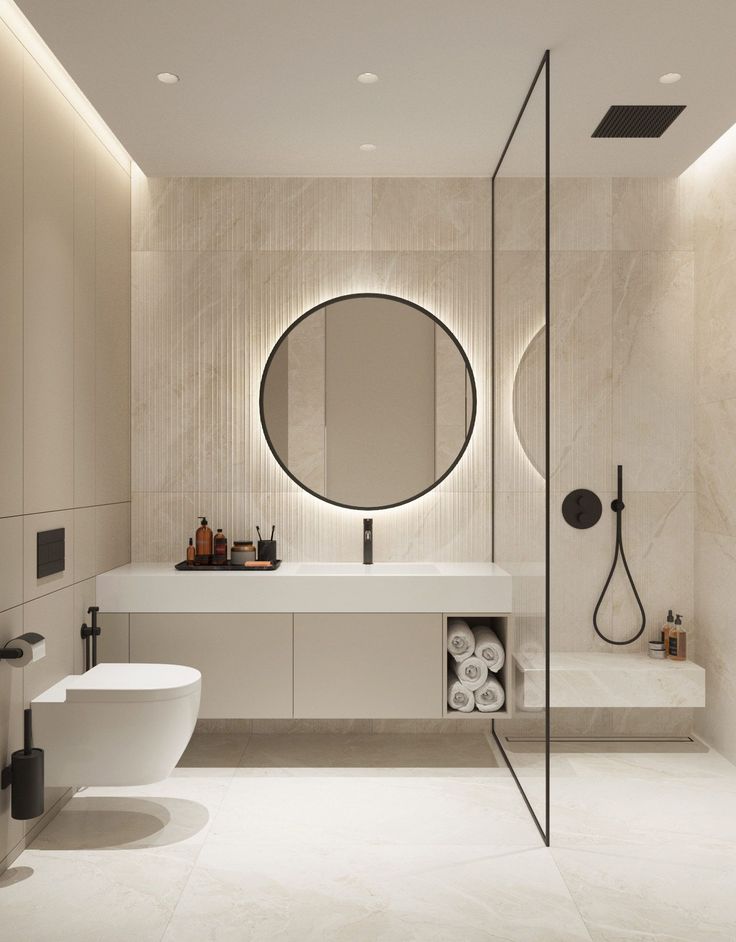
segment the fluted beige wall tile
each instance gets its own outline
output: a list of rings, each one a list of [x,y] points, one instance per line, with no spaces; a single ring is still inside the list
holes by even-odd
[[[29,513],[72,507],[74,497],[74,199],[74,114],[70,105],[27,53],[24,60],[24,469],[24,512]]]
[[[79,116],[75,116],[74,135],[74,506],[89,506],[95,503],[96,381],[95,356],[96,317],[95,224],[95,185],[97,152],[103,148],[86,124]]]
[[[103,503],[130,499],[130,195],[130,178],[101,148],[96,162],[95,226],[96,308],[95,352],[96,388],[95,450],[96,460],[96,502]]]
[[[497,251],[543,251],[545,247],[545,186],[543,176],[538,177],[500,177],[496,179],[494,191],[495,209],[495,246]]]
[[[624,466],[627,488],[635,490],[693,490],[693,399],[694,379],[693,260],[691,252],[616,252],[613,256],[613,422],[612,441],[614,460]]]
[[[490,251],[419,251],[438,220],[454,220],[467,193],[460,184],[402,181],[403,191],[418,202],[406,251],[370,251],[376,210],[371,179],[273,179],[226,181],[134,181],[134,246],[158,251],[133,251],[133,482],[132,539],[134,559],[180,559],[199,514],[205,514],[232,539],[254,537],[254,526],[277,524],[282,558],[360,559],[361,515],[326,505],[300,490],[278,466],[262,435],[258,405],[260,381],[266,359],[285,329],[306,311],[331,298],[348,293],[374,291],[403,296],[429,309],[453,330],[468,353],[479,384],[477,430],[460,465],[432,496],[397,514],[377,520],[377,558],[489,558],[491,525],[465,522],[464,515],[490,506],[491,478],[490,401]],[[232,206],[244,206],[244,253],[239,238],[221,235],[232,222]],[[204,217],[216,228],[209,244],[200,231]],[[471,180],[470,191],[484,189]],[[466,237],[453,235],[451,245]]]
[[[597,177],[593,178],[553,178],[551,182],[551,250],[588,251],[610,251],[611,246],[612,182],[610,178]]]
[[[130,561],[131,529],[131,506],[129,502],[96,506],[95,533],[96,575],[122,565]]]
[[[490,248],[491,204],[491,184],[489,178],[375,178],[372,182],[372,249],[379,251],[421,251],[454,250],[477,251]]]
[[[74,583],[74,510],[68,510],[29,515],[22,517],[24,530],[23,541],[24,590],[24,601],[28,601],[64,588]],[[37,532],[65,528],[65,567],[63,571],[37,579]]]
[[[612,249],[618,250],[692,251],[693,246],[693,226],[686,195],[678,178],[613,178],[612,183]]]
[[[247,181],[248,194],[247,246],[253,249],[275,251],[353,251],[371,249],[372,180],[368,178],[277,178],[252,178]]]
[[[3,352],[3,368],[0,372],[0,438],[3,444],[0,454],[0,516],[23,513],[23,507],[23,227],[23,49],[6,26],[0,21],[0,168],[0,272],[0,348]]]
[[[0,611],[19,605],[23,602],[23,519],[20,515],[15,517],[0,518]]]

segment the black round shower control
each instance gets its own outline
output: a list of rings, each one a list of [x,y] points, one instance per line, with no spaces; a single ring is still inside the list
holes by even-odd
[[[586,529],[592,527],[600,520],[602,513],[602,503],[595,493],[586,489],[578,489],[569,493],[564,499],[562,505],[562,513],[565,520],[570,526],[579,529]]]

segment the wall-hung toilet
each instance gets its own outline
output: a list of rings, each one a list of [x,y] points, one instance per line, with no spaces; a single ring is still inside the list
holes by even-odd
[[[200,702],[201,673],[192,667],[163,664],[125,664],[101,664],[80,675],[67,676],[32,700],[34,742],[45,751],[45,785],[52,786],[134,785],[152,783],[166,778],[177,764],[194,730]]]

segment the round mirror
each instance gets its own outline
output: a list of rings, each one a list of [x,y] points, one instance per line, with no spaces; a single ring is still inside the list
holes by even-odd
[[[534,469],[543,477],[545,476],[545,416],[546,412],[545,399],[545,378],[546,374],[545,355],[546,328],[542,327],[530,341],[520,361],[514,381],[513,392],[513,415],[515,430],[521,446]]]
[[[374,510],[396,506],[421,496],[442,481],[456,465],[468,445],[476,414],[476,386],[468,358],[452,333],[424,308],[399,298],[377,294],[355,294],[334,299],[308,311],[286,330],[269,355],[261,382],[260,399],[261,422],[268,445],[284,471],[305,490],[328,502],[353,509]]]

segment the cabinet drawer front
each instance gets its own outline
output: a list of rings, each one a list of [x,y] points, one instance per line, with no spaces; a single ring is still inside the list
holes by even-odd
[[[181,664],[198,668],[202,674],[201,718],[288,718],[292,717],[293,619],[292,614],[132,614],[130,628],[130,662],[156,662]]]
[[[294,616],[294,708],[296,718],[437,718],[442,716],[443,693],[442,658],[442,616],[438,614],[298,614]]]

